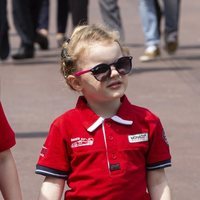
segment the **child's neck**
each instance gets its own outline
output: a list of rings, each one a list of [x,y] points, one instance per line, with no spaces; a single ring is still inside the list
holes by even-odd
[[[119,98],[118,100],[117,98],[117,100],[109,102],[88,102],[89,107],[98,115],[104,118],[109,118],[115,115],[117,112],[121,103]]]

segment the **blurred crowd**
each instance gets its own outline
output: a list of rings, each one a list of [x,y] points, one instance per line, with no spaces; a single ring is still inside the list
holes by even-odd
[[[141,19],[141,25],[143,30],[145,42],[144,47],[144,53],[139,58],[141,62],[147,62],[153,60],[155,60],[160,57],[160,45],[163,32],[164,48],[168,54],[174,54],[178,47],[179,22],[180,4],[180,0],[139,0],[138,7]],[[20,45],[15,53],[11,55],[14,60],[34,58],[35,54],[35,44],[39,45],[40,49],[47,50],[50,48],[49,41],[49,21],[51,1],[49,0],[12,0],[12,13],[14,25],[20,40]],[[56,15],[56,34],[55,38],[57,42],[58,47],[62,46],[63,42],[66,38],[67,23],[69,15],[71,15],[73,28],[81,24],[89,24],[88,15],[89,0],[77,0],[57,0]],[[99,7],[103,21],[106,26],[119,32],[119,34],[121,41],[125,41],[125,37],[122,19],[120,12],[120,8],[118,4],[118,0],[98,0]],[[0,60],[6,60],[10,54],[9,33],[9,23],[7,17],[7,0],[0,0]],[[161,27],[162,18],[164,18],[164,27]]]

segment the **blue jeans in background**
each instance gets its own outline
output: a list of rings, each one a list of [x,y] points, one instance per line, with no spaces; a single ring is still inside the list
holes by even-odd
[[[140,0],[139,3],[139,9],[141,17],[142,25],[145,38],[145,42],[147,46],[156,45],[160,44],[160,34],[159,29],[160,31],[160,26],[159,22],[156,7],[154,2],[158,0]],[[163,0],[163,15],[165,18],[165,24],[164,31],[166,35],[171,33],[174,32],[178,32],[179,17],[180,5],[180,0]]]

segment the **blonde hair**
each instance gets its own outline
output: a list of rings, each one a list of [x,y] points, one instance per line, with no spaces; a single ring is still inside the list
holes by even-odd
[[[117,42],[119,45],[122,51],[122,53],[127,53],[127,50],[124,49],[120,43],[119,39],[119,35],[118,32],[109,30],[105,27],[98,25],[80,25],[75,28],[70,39],[66,40],[63,44],[62,50],[61,53],[61,72],[65,78],[68,85],[67,78],[68,76],[73,74],[76,70],[76,65],[77,67],[79,63],[81,59],[81,58],[89,47],[89,46],[95,42]]]

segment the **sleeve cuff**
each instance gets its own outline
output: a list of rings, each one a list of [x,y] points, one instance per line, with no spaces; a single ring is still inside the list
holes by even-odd
[[[59,178],[66,179],[68,177],[67,172],[54,169],[39,165],[36,165],[36,168],[35,173],[38,174],[45,176],[51,176]]]
[[[171,165],[171,160],[169,160],[171,159],[167,160],[155,163],[147,165],[147,170],[154,170],[164,168],[172,166]]]

